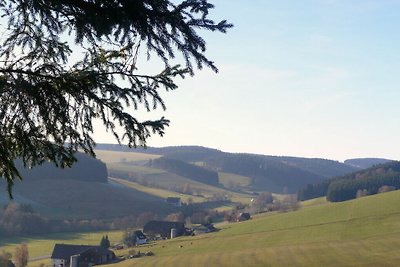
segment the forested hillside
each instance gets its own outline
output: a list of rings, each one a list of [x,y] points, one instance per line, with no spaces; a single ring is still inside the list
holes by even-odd
[[[162,157],[157,159],[149,160],[147,165],[150,167],[165,170],[172,173],[185,177],[189,179],[207,184],[214,185],[219,185],[218,173],[214,171],[208,170],[204,168],[191,164],[178,160]]]
[[[25,169],[20,162],[18,164],[24,181],[16,181],[13,189],[14,201],[16,203],[28,204],[37,212],[46,217],[60,219],[71,218],[78,220],[91,219],[106,219],[124,216],[137,216],[145,212],[150,212],[161,214],[171,212],[170,207],[164,203],[164,199],[150,195],[134,189],[108,182],[107,175],[107,169],[104,163],[98,160],[83,154],[77,154],[78,162],[71,167],[73,168],[60,169],[55,167],[49,162],[31,169]],[[7,205],[10,201],[4,189],[0,195],[0,206]],[[5,188],[6,184],[1,179],[0,188]]]
[[[132,152],[162,155],[169,158],[180,160],[188,162],[203,161],[203,160],[216,155],[224,154],[226,153],[215,149],[198,146],[176,146],[156,148],[157,147],[137,148],[130,148],[127,146],[115,144],[97,144],[96,149],[101,150],[121,151],[126,152]]]
[[[380,158],[356,158],[354,159],[349,159],[344,161],[344,163],[358,168],[364,169],[372,167],[375,165],[387,163],[391,161],[393,161],[392,160]]]
[[[231,173],[248,177],[252,180],[248,188],[257,191],[270,191],[278,193],[287,192],[293,193],[308,184],[317,183],[332,177],[340,176],[360,169],[357,167],[331,160],[314,158],[305,158],[261,155],[244,153],[228,153],[213,149],[196,146],[182,146],[158,148],[150,147],[146,149],[132,149],[122,146],[106,144],[99,144],[97,149],[103,149],[146,153],[162,155],[166,158],[182,161],[192,164],[199,164],[203,167],[212,171]]]
[[[87,181],[107,183],[107,169],[106,165],[102,162],[82,153],[76,153],[77,162],[70,168],[65,168],[63,169],[55,167],[53,164],[46,162],[41,165],[35,167],[31,169],[27,168],[24,168],[21,161],[16,162],[17,167],[25,181],[28,181],[38,179],[73,179],[83,181]]]
[[[379,165],[363,170],[346,175],[330,179],[322,182],[323,183],[310,184],[298,191],[298,196],[300,200],[304,200],[323,196],[327,196],[327,199],[331,201],[343,201],[355,198],[359,195],[367,195],[379,193],[379,190],[392,190],[400,188],[400,162],[396,161],[387,163]]]

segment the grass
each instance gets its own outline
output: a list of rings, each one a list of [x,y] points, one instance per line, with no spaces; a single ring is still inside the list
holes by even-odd
[[[292,212],[260,216],[246,222],[221,225],[221,232],[195,237],[185,237],[161,242],[150,248],[157,256],[125,261],[120,263],[114,267],[155,266],[189,266],[193,267],[202,266],[398,266],[400,242],[400,191],[361,198],[346,202],[314,205]]]
[[[203,202],[207,200],[206,199],[202,197],[195,196],[184,194],[179,193],[172,191],[167,190],[158,188],[147,187],[139,184],[135,182],[117,178],[108,178],[111,180],[119,184],[121,184],[125,186],[148,194],[162,198],[173,197],[180,197],[183,202],[188,203],[189,197],[195,203]]]
[[[40,180],[17,184],[14,191],[19,196],[21,195],[36,203],[35,210],[45,215],[53,218],[72,219],[112,218],[129,214],[138,214],[148,211],[153,211],[159,213],[163,213],[167,205],[164,204],[162,199],[131,188],[125,187],[111,183],[106,183],[85,182],[76,180],[58,179]],[[99,199],[103,200],[99,206]]]
[[[318,205],[328,204],[329,203],[326,198],[327,197],[319,197],[321,198],[317,198],[304,201],[300,202],[300,205],[303,207],[308,207]]]
[[[222,187],[214,186],[202,183],[162,170],[145,166],[143,164],[144,161],[160,157],[160,155],[144,154],[142,153],[95,150],[98,157],[106,163],[109,170],[123,171],[153,186],[141,186],[134,180],[121,177],[113,177],[125,179],[133,183],[129,184],[129,188],[134,188],[140,191],[148,193],[154,196],[164,197],[171,196],[180,196],[185,202],[188,198],[192,198],[194,202],[206,201],[210,197],[214,195],[229,195],[232,202],[239,203],[249,204],[253,196],[249,194],[231,191]],[[226,173],[219,173],[222,185],[238,185],[244,187],[250,184],[251,180],[247,177]],[[197,196],[184,195],[177,193],[185,184],[189,184],[191,189]],[[220,208],[223,210],[230,209],[230,206],[225,206]],[[154,187],[159,187],[164,189],[154,189]]]
[[[180,197],[183,203],[187,203],[191,202],[200,204],[201,202],[204,209],[210,209],[222,212],[223,211],[231,210],[237,205],[233,202],[223,201],[215,207],[215,203],[206,202],[208,200],[204,197],[190,195],[159,188],[154,188],[146,186],[141,185],[135,182],[122,179],[118,178],[108,178],[115,183],[137,190],[150,195],[161,198],[174,197]]]
[[[97,158],[101,160],[107,164],[111,163],[128,162],[136,162],[145,161],[161,157],[161,155],[147,154],[143,153],[131,152],[111,151],[107,150],[95,150],[96,156]]]
[[[129,163],[111,163],[107,164],[108,169],[115,170],[129,172],[136,173],[144,175],[156,175],[160,174],[167,173],[166,171],[159,169],[157,169],[141,165]]]
[[[103,235],[108,235],[111,244],[118,242],[122,239],[122,231],[99,231],[101,232],[81,233],[62,233],[50,234],[38,236],[25,237],[7,238],[2,238],[0,241],[0,251],[7,251],[12,253],[15,251],[15,247],[23,243],[27,243],[30,258],[33,258],[41,256],[51,255],[53,248],[56,243],[72,244],[93,245],[98,245]]]
[[[146,181],[148,184],[152,184],[167,190],[171,192],[174,188],[181,187],[186,184],[190,184],[190,189],[198,195],[203,195],[205,199],[214,195],[217,194],[229,195],[232,202],[237,202],[244,203],[248,204],[254,196],[249,194],[234,192],[224,188],[210,185],[202,183],[171,173],[162,170],[134,164],[117,163],[113,163],[108,165],[110,170],[111,169],[122,171],[138,176],[142,180]],[[148,188],[142,187],[143,192],[148,192]]]
[[[228,173],[222,172],[220,172],[218,173],[219,177],[219,183],[225,185],[223,186],[228,188],[233,186],[237,186],[245,188],[249,186],[251,183],[251,178],[244,176]]]
[[[366,197],[346,202],[336,203],[326,203],[320,199],[308,202],[299,211],[284,213],[263,214],[245,222],[219,225],[220,231],[216,233],[191,237],[182,237],[171,240],[163,241],[138,248],[143,252],[149,250],[154,252],[155,256],[129,260],[113,265],[113,267],[158,266],[168,267],[177,266],[211,266],[312,266],[397,266],[400,259],[400,204],[400,190],[388,193]],[[112,244],[121,239],[121,232],[98,232],[92,233],[57,234],[27,238],[13,238],[0,240],[0,250],[13,251],[16,245],[22,243],[27,243],[31,257],[49,255],[55,243],[98,244],[103,235],[108,234]],[[29,267],[33,267],[44,261],[31,262]]]

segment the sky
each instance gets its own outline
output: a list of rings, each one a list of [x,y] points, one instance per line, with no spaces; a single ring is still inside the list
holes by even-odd
[[[235,25],[227,34],[202,32],[207,44],[207,56],[215,62],[219,69],[218,75],[209,70],[196,71],[195,76],[176,81],[180,89],[162,94],[168,109],[164,112],[137,113],[142,120],[164,116],[172,121],[163,138],[151,137],[148,141],[149,146],[199,145],[218,149],[228,152],[239,152],[275,155],[327,158],[342,161],[349,158],[362,157],[381,157],[400,160],[400,59],[400,0],[294,0],[280,1],[258,0],[209,0],[216,5],[210,16],[216,20],[226,19]],[[112,135],[106,135],[100,128],[95,131],[95,141],[103,143],[116,143]],[[149,62],[156,69],[160,63],[155,60]]]

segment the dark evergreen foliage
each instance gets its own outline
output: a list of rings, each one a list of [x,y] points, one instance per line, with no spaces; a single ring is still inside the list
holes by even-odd
[[[150,160],[148,164],[152,167],[162,169],[167,171],[184,177],[196,181],[212,185],[219,185],[219,180],[218,173],[214,171],[208,170],[204,168],[178,160],[161,157],[161,158]]]
[[[108,150],[129,151],[162,155],[167,158],[174,159],[190,163],[197,162],[201,162],[205,168],[216,171],[228,172],[245,176],[252,178],[252,184],[253,190],[269,191],[282,193],[286,188],[288,192],[295,192],[308,184],[313,184],[334,177],[356,171],[359,169],[336,161],[316,158],[307,158],[276,156],[271,156],[252,154],[238,154],[223,152],[219,150],[197,146],[178,146],[158,148],[153,147],[149,147],[145,149],[133,149],[128,147],[109,144],[100,144],[95,148]],[[110,171],[118,177],[124,177],[121,172]]]
[[[357,192],[359,190],[366,190],[368,194],[374,194],[378,193],[379,188],[383,186],[392,186],[396,189],[400,189],[400,162],[396,161],[395,161],[379,165],[343,176],[333,178],[317,184],[309,184],[298,192],[299,201],[323,196],[327,196],[328,201],[343,201],[356,198]]]
[[[73,179],[82,181],[93,182],[107,183],[107,168],[105,164],[99,160],[90,157],[82,153],[76,153],[75,155],[77,162],[70,168],[65,168],[63,169],[57,168],[52,164],[48,162],[43,163],[42,165],[33,167],[32,169],[24,168],[22,162],[19,160],[15,163],[18,170],[22,176],[29,180],[34,179],[34,180],[41,179]]]
[[[103,235],[99,245],[101,248],[108,249],[110,246],[110,242],[108,238],[108,235],[104,236]]]
[[[204,30],[224,32],[233,25],[225,21],[215,22],[207,17],[213,6],[206,0],[191,0],[179,2],[166,0],[111,1],[107,0],[80,1],[76,0],[1,0],[0,13],[8,23],[0,49],[0,173],[6,180],[10,196],[14,179],[20,175],[14,164],[14,159],[21,158],[25,166],[29,167],[49,161],[60,167],[70,166],[76,159],[73,154],[79,150],[94,156],[93,119],[100,119],[104,125],[115,137],[118,142],[125,141],[129,146],[144,145],[151,134],[163,135],[169,120],[162,118],[154,120],[139,120],[133,113],[125,111],[127,106],[137,109],[141,107],[149,111],[160,107],[165,109],[165,104],[159,93],[160,89],[171,90],[176,89],[175,77],[193,73],[195,67],[200,68],[205,66],[217,71],[215,64],[205,56],[206,43],[197,31]],[[137,57],[141,47],[149,57],[153,54],[164,61],[166,67],[158,74],[139,73],[137,63]],[[170,60],[177,55],[182,56],[185,62],[184,66],[171,66]],[[83,53],[72,56],[72,51],[77,48]],[[118,125],[124,130],[121,134],[115,130]],[[73,35],[75,39],[73,43],[68,35]]]
[[[326,196],[328,189],[329,185],[332,181],[334,179],[328,179],[330,180],[321,181],[323,182],[313,184],[309,184],[297,192],[298,198],[301,201],[320,197],[325,196]]]
[[[333,202],[344,201],[356,198],[358,190],[366,190],[368,195],[377,194],[380,187],[385,186],[391,186],[396,189],[400,189],[400,173],[399,172],[395,173],[390,173],[374,175],[361,179],[340,179],[333,182],[329,185],[327,193],[327,199]]]
[[[294,192],[306,184],[321,181],[325,177],[298,168],[281,161],[279,157],[272,157],[260,155],[248,154],[227,154],[222,157],[208,158],[205,163],[207,167],[218,170],[250,177],[253,178],[252,186],[257,190],[261,190],[262,189],[280,193],[286,190],[289,192]]]

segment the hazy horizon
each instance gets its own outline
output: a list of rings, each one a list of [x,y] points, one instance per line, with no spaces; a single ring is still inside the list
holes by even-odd
[[[260,154],[326,158],[342,161],[347,158],[372,157],[400,159],[400,151],[396,145],[400,131],[399,115],[400,83],[398,72],[400,68],[400,19],[395,11],[400,9],[400,1],[326,1],[318,0],[277,2],[273,1],[235,2],[221,0],[213,2],[216,7],[211,16],[217,20],[226,19],[236,26],[225,34],[204,33],[208,48],[207,55],[220,67],[218,75],[208,70],[196,71],[196,76],[177,81],[180,86],[176,91],[163,94],[167,108],[166,112],[136,112],[140,120],[154,119],[164,116],[172,121],[163,138],[153,137],[148,140],[148,146],[200,145],[230,152],[243,152]],[[149,63],[137,64],[140,72],[156,71],[161,69],[160,63],[153,57]],[[116,143],[112,135],[107,135],[96,126],[95,141],[103,143]]]

